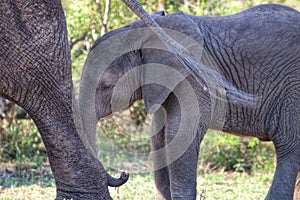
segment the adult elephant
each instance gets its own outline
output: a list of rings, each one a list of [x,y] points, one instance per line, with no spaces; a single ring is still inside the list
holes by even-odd
[[[213,128],[237,135],[256,137],[264,141],[272,141],[275,146],[277,158],[277,166],[272,184],[266,199],[292,199],[296,178],[300,165],[300,103],[300,33],[300,13],[285,6],[269,4],[257,6],[231,16],[219,17],[200,17],[177,13],[164,16],[162,12],[149,16],[139,7],[142,18],[147,26],[151,26],[151,30],[146,29],[143,22],[137,21],[122,28],[109,32],[96,42],[86,62],[84,74],[89,74],[88,78],[96,76],[96,93],[95,97],[97,118],[102,118],[114,111],[126,108],[138,99],[144,99],[148,112],[154,113],[152,136],[152,144],[156,186],[161,196],[166,199],[196,199],[196,174],[199,146],[208,128]],[[98,60],[104,56],[101,49],[107,49],[106,61]]]
[[[99,161],[94,155],[93,150],[85,139],[84,134],[84,129],[79,129],[81,120],[78,114],[73,112],[72,105],[76,106],[72,100],[73,84],[72,85],[70,51],[67,36],[67,31],[65,22],[65,18],[60,0],[1,0],[0,5],[0,95],[24,108],[34,121],[40,132],[47,151],[52,171],[55,178],[57,189],[57,194],[56,199],[111,199],[108,190],[108,186],[121,186],[128,178],[128,174],[122,174],[121,179],[114,179],[108,175]]]

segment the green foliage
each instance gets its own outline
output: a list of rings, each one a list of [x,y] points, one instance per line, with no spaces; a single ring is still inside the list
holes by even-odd
[[[266,171],[274,168],[274,161],[275,153],[274,148],[272,143],[262,142],[255,138],[244,138],[222,133],[214,131],[209,131],[205,137],[202,146],[202,151],[200,159],[202,159],[202,164],[209,165],[209,169],[219,169],[240,171],[251,171],[259,169]]]
[[[37,129],[32,120],[18,120],[14,119],[12,115],[12,111],[1,123],[0,132],[0,162],[18,161],[19,162],[34,162],[36,167],[41,166],[42,162],[46,161],[46,151],[44,147],[39,133]]]
[[[73,64],[73,79],[74,81],[78,80],[80,75],[85,58],[88,52],[88,48],[90,47],[90,41],[93,42],[100,36],[98,31],[97,31],[100,26],[99,15],[95,1],[89,0],[83,1],[63,0],[63,4],[65,12],[66,18],[69,37],[69,41],[71,42],[81,37],[84,33],[88,33],[84,40],[78,43],[72,49],[71,56]]]

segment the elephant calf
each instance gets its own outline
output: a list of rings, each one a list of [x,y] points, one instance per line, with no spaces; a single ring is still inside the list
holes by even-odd
[[[296,10],[280,5],[269,4],[254,7],[230,16],[218,17],[203,17],[187,15],[182,12],[166,15],[162,12],[151,15],[167,36],[176,41],[183,51],[171,49],[168,41],[162,41],[156,33],[157,28],[146,28],[143,21],[136,21],[122,28],[111,31],[97,40],[87,60],[84,71],[97,80],[95,100],[97,119],[104,117],[114,111],[125,109],[138,99],[143,99],[148,112],[154,114],[152,128],[152,157],[154,161],[155,182],[160,196],[166,199],[196,199],[196,175],[199,146],[208,128],[216,129],[236,135],[256,137],[264,141],[272,141],[276,147],[277,163],[275,175],[266,199],[292,199],[296,178],[300,165],[300,19],[300,14]]]

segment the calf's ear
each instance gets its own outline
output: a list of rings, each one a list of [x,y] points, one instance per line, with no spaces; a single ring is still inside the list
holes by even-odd
[[[164,41],[154,41],[156,40],[160,40],[159,38],[153,39],[155,37],[151,37],[152,41],[145,41],[142,45],[142,49],[146,49],[153,48],[169,52],[165,55],[172,55],[172,60],[169,58],[155,54],[148,55],[143,58],[143,62],[147,63],[144,67],[144,84],[142,89],[142,93],[146,108],[148,113],[153,113],[166,101],[170,94],[186,77],[195,72],[193,68],[198,66],[185,66],[191,63],[179,64],[179,60],[177,59],[176,54],[182,54],[163,45]],[[157,18],[156,21],[165,32],[178,43],[187,50],[188,54],[186,55],[179,55],[184,57],[188,56],[188,58],[198,62],[200,61],[202,54],[202,49],[204,41],[203,35],[200,31],[196,23],[188,16],[181,12],[179,13],[171,14],[161,18]],[[148,50],[141,51],[150,54]],[[156,57],[151,59],[151,55]],[[164,61],[170,59],[170,62]],[[178,64],[175,66],[175,61]]]

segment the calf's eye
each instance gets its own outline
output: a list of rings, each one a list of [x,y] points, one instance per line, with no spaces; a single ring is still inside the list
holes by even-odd
[[[114,86],[115,85],[110,82],[103,82],[101,85],[101,90],[107,90]]]

